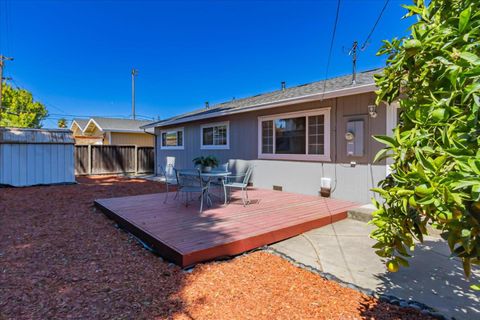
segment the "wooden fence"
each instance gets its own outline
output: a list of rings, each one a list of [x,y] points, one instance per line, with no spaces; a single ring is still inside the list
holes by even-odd
[[[75,175],[107,174],[115,174],[132,173],[136,174],[143,173],[150,173],[154,172],[154,147],[148,147],[127,146],[107,145],[94,145],[79,146],[75,146]]]

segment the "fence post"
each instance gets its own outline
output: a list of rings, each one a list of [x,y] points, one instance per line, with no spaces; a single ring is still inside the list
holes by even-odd
[[[134,163],[135,169],[135,175],[138,175],[138,166],[139,150],[137,145],[135,145],[134,154],[135,152],[135,159]]]
[[[92,156],[92,145],[89,144],[88,147],[88,153],[87,151],[88,157],[88,167],[87,171],[88,175],[91,175],[92,173],[92,161],[93,163]]]

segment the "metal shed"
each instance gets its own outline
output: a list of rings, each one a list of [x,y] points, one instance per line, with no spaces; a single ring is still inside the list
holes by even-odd
[[[74,141],[71,130],[59,129],[36,129],[14,128],[0,128],[0,185],[21,186],[44,185],[52,184],[75,183],[74,166]]]

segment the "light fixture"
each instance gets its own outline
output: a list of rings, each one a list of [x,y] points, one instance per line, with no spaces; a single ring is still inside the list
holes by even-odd
[[[368,105],[368,112],[371,118],[376,118],[378,114],[377,113],[377,106],[375,105]]]

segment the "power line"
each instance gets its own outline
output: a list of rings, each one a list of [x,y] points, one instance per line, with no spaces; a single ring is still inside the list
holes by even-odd
[[[384,5],[376,21],[366,39],[362,45],[361,48],[362,52],[365,49],[369,41],[381,18],[389,2],[389,0],[386,0]]]
[[[41,102],[43,104],[47,106],[57,110],[62,113],[66,114],[67,112],[62,109],[61,108],[46,101],[40,97],[39,99]],[[12,81],[16,88],[17,89],[24,89],[27,87],[23,86],[23,87],[19,85],[18,84],[15,79],[13,77],[8,80]],[[28,91],[32,92],[31,90]],[[26,90],[28,90],[27,88]],[[33,93],[32,94],[33,96]],[[38,98],[38,95],[37,96]]]
[[[332,36],[329,51],[327,62],[327,64],[324,81],[322,97],[322,101],[324,96],[326,88],[326,84],[331,61],[331,58],[336,32],[338,21],[340,8],[341,0],[338,0],[337,5],[335,19],[334,23]]]
[[[66,113],[64,110],[46,101],[40,97],[39,100],[43,104],[47,106],[57,110],[62,113]],[[27,90],[29,89],[25,89],[25,86],[21,86],[16,82],[15,78],[12,77],[8,79],[11,81],[12,81],[16,89],[22,89]],[[31,92],[33,91],[28,90]],[[32,95],[33,97],[33,92]],[[38,95],[37,96],[38,98]],[[38,102],[38,99],[37,100]]]
[[[50,108],[56,109],[60,113],[50,113],[46,119],[54,119],[56,120],[64,118],[73,120],[75,118],[86,118],[99,117],[112,118],[127,119],[131,119],[131,115],[110,115],[106,116],[98,115],[88,115],[70,114],[64,110],[57,106],[47,101],[41,97],[37,100],[42,102],[41,103]],[[29,90],[25,86],[19,85],[15,79],[16,78],[9,78],[8,80],[13,82],[16,89],[24,89]],[[137,114],[136,116],[140,120],[155,120],[155,117],[151,116],[141,115]]]

